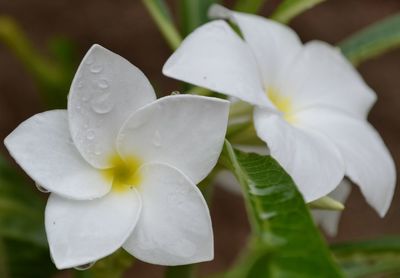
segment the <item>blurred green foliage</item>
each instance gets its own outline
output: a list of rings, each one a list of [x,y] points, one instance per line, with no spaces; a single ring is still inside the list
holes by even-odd
[[[395,14],[362,30],[348,38],[339,44],[339,46],[344,54],[355,66],[367,60],[376,57],[400,46],[400,14]]]
[[[55,269],[50,259],[44,228],[44,214],[45,202],[35,191],[33,187],[28,185],[24,178],[9,165],[4,158],[0,156],[0,239],[1,243],[0,248],[0,269],[1,277],[49,277],[54,273]]]
[[[400,277],[400,236],[388,236],[372,240],[366,240],[355,242],[345,242],[332,245],[331,248],[343,270],[345,271],[347,277],[351,278],[384,277]]]

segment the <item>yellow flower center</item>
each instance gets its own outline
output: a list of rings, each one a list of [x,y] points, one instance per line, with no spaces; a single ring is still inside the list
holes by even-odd
[[[112,167],[103,171],[103,175],[107,180],[112,182],[112,190],[118,192],[123,192],[140,184],[141,178],[137,170],[141,166],[141,162],[138,158],[134,157],[128,157],[122,160],[118,154],[111,156],[109,160],[112,166]]]
[[[268,97],[278,110],[283,113],[283,116],[286,121],[292,124],[295,120],[293,113],[292,102],[291,98],[283,96],[279,93],[279,91],[272,87],[270,87],[267,91],[267,95]]]

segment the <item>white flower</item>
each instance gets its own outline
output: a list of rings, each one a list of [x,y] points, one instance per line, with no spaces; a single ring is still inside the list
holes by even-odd
[[[180,47],[165,64],[163,71],[166,75],[241,99],[255,105],[254,114],[254,123],[258,136],[267,143],[272,155],[292,177],[307,201],[312,201],[329,193],[340,183],[345,175],[358,185],[369,203],[383,216],[386,212],[392,199],[396,178],[394,163],[380,136],[366,120],[369,111],[376,99],[375,93],[368,87],[338,49],[319,41],[313,41],[303,45],[294,31],[285,26],[262,17],[230,11],[220,6],[212,6],[210,13],[215,17],[229,18],[238,25],[243,36],[244,40],[223,20],[216,20],[199,28],[186,38]]]
[[[153,88],[140,70],[121,57],[95,44],[85,56],[72,83],[68,101],[68,110],[54,110],[35,115],[16,128],[5,140],[5,144],[12,156],[36,183],[51,192],[45,212],[45,225],[51,253],[57,267],[61,269],[87,264],[110,254],[121,247],[140,260],[160,265],[180,265],[213,259],[213,236],[209,212],[205,201],[195,184],[201,181],[215,165],[221,151],[226,130],[229,102],[223,100],[189,95],[168,96],[157,100]]]
[[[312,214],[316,223],[320,225],[327,234],[332,237],[337,235],[339,223],[342,211],[318,210],[312,210]],[[330,197],[344,204],[349,196],[351,192],[351,185],[348,180],[344,179],[336,188],[336,189],[329,194]]]

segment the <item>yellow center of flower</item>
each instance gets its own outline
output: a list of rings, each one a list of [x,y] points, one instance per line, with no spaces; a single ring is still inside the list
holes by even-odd
[[[286,121],[292,124],[295,120],[293,113],[292,102],[291,98],[284,96],[279,93],[279,91],[272,87],[270,87],[267,91],[267,95],[268,97],[278,110],[283,113],[283,116]]]
[[[109,160],[112,166],[112,167],[102,171],[103,175],[107,180],[112,182],[112,190],[118,192],[123,192],[132,188],[140,184],[141,178],[137,170],[142,163],[138,158],[134,157],[128,157],[122,160],[119,155],[112,155]]]

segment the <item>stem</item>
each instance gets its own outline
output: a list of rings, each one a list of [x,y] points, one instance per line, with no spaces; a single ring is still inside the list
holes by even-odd
[[[176,28],[173,23],[171,18],[167,14],[167,10],[166,6],[163,1],[158,0],[142,0],[145,6],[149,12],[153,19],[157,25],[160,31],[166,40],[171,49],[173,50],[177,49],[180,44],[181,44],[182,40],[181,36]]]
[[[55,83],[59,82],[62,77],[59,69],[54,65],[38,53],[36,51],[21,29],[19,27],[10,17],[0,16],[0,40],[4,42],[9,48],[23,63],[26,67],[38,80],[47,82],[51,83]]]
[[[245,0],[238,0],[235,5],[234,8],[234,10],[247,13],[257,13],[261,8],[266,0],[251,0],[253,1]]]
[[[188,93],[189,94],[193,94],[203,96],[209,96],[213,94],[213,92],[208,89],[201,87],[195,87],[191,89],[190,89]]]

